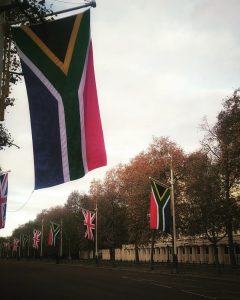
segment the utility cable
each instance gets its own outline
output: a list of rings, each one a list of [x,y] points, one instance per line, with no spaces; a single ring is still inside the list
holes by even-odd
[[[30,200],[34,192],[34,190],[32,190],[28,198],[27,199],[18,209],[14,210],[7,210],[7,212],[17,212],[23,209]]]

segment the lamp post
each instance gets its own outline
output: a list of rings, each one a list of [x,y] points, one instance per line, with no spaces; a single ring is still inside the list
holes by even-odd
[[[95,215],[96,213],[95,220],[95,225],[96,223],[95,228],[95,261],[97,265],[98,263],[98,227],[97,229],[98,223],[97,225],[98,218],[97,220],[98,214],[97,200],[96,198],[96,202]]]
[[[69,251],[68,255],[68,259],[71,260],[71,242],[69,237],[68,242],[68,253]]]
[[[42,217],[41,224],[41,237],[40,252],[40,258],[42,258],[43,254],[43,236],[44,238],[43,233],[43,229],[44,231],[43,226],[43,219]]]
[[[176,230],[175,213],[175,209],[174,190],[174,183],[173,168],[172,155],[168,154],[168,158],[170,158],[170,181],[171,189],[170,187],[171,193],[171,202],[172,220],[172,236],[173,254],[172,252],[173,264],[174,272],[177,272],[177,266],[178,260],[177,255],[176,236]]]

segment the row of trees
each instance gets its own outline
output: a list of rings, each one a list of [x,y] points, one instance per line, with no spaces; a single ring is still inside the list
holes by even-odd
[[[83,217],[81,211],[82,207],[93,210],[97,200],[98,206],[98,234],[99,248],[109,248],[114,260],[114,249],[119,247],[123,244],[134,243],[136,251],[136,261],[138,261],[138,247],[142,244],[149,243],[151,236],[149,228],[149,203],[150,189],[149,176],[170,185],[170,171],[168,155],[170,153],[173,159],[177,234],[190,236],[207,238],[213,245],[217,254],[217,243],[227,235],[229,247],[230,259],[232,265],[236,264],[234,252],[233,232],[240,229],[240,144],[240,91],[236,90],[233,95],[224,101],[222,111],[218,114],[216,123],[210,127],[205,119],[203,126],[205,136],[198,151],[187,154],[177,145],[168,138],[155,138],[146,150],[141,152],[128,163],[119,165],[109,171],[103,180],[93,180],[88,194],[79,194],[76,190],[70,194],[64,206],[42,211],[35,220],[19,227],[13,233],[13,237],[28,233],[34,226],[39,228],[43,218],[45,225],[50,221],[59,222],[62,218],[63,224],[64,253],[67,254],[71,248],[71,255],[77,257],[80,250],[88,250],[90,246],[84,238]],[[157,238],[164,238],[163,233],[157,232]]]
[[[169,185],[170,173],[168,154],[171,153],[174,164],[174,179],[176,214],[177,234],[190,236],[207,238],[213,245],[217,254],[217,244],[223,237],[228,236],[230,259],[232,265],[236,264],[234,253],[233,232],[239,230],[240,224],[240,209],[239,205],[240,195],[239,189],[240,176],[240,93],[237,89],[233,95],[224,101],[222,111],[218,114],[216,123],[211,128],[205,119],[203,126],[205,135],[201,143],[201,148],[195,152],[187,154],[177,145],[168,138],[155,138],[146,150],[141,152],[127,164],[119,165],[109,171],[103,180],[93,180],[88,194],[80,194],[76,191],[72,192],[64,206],[42,211],[33,222],[21,226],[13,232],[13,236],[18,236],[41,224],[42,219],[46,222],[63,220],[63,237],[66,242],[64,252],[68,251],[71,244],[71,254],[77,257],[79,249],[88,249],[89,245],[84,238],[84,229],[81,208],[93,210],[97,200],[98,204],[98,235],[100,248],[110,248],[112,260],[114,257],[114,249],[126,243],[134,243],[136,251],[136,261],[138,261],[138,246],[149,242],[151,234],[149,227],[149,201],[150,189],[149,176]],[[163,234],[158,232],[157,238],[162,238]]]

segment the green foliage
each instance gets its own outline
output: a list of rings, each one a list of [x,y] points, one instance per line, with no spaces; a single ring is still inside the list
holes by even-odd
[[[32,24],[44,21],[44,15],[50,12],[50,10],[46,8],[45,0],[30,0],[26,1],[22,1],[24,2],[7,12],[5,17],[7,22],[6,24],[10,23],[16,23],[19,25],[27,24],[31,23]],[[17,50],[14,43],[13,44],[13,39],[10,26],[6,26],[6,38],[7,44],[10,44],[10,58],[9,62],[10,62],[9,66],[10,76],[10,92],[12,89],[12,85],[14,85],[21,81],[21,76],[15,73],[21,73],[21,67],[19,58],[17,54]],[[5,101],[5,106],[13,105],[15,98],[8,97]]]
[[[44,15],[51,11],[45,7],[45,0],[31,0],[27,1],[23,1],[23,3],[10,10],[5,13],[6,23],[4,27],[5,29],[5,37],[6,49],[10,49],[9,57],[9,61],[6,62],[10,72],[7,72],[7,77],[9,80],[9,88],[10,94],[4,100],[4,108],[14,105],[15,99],[11,95],[12,89],[13,91],[13,86],[17,84],[22,79],[21,72],[21,67],[20,62],[15,45],[13,42],[11,31],[9,24],[18,22],[18,24],[36,23],[40,21],[44,21]],[[14,144],[10,134],[6,128],[0,124],[0,150],[4,149],[4,147],[8,147],[15,146],[19,148],[18,146]]]
[[[219,188],[224,202],[224,215],[223,215],[225,222],[226,230],[228,237],[231,264],[234,265],[236,262],[234,254],[233,235],[233,230],[239,229],[239,217],[240,213],[239,202],[240,166],[240,140],[239,136],[240,124],[240,99],[239,90],[235,90],[232,96],[228,98],[224,101],[222,110],[218,115],[216,124],[211,128],[206,121],[203,127],[206,133],[204,140],[202,142],[203,147],[213,161],[219,173],[221,179]]]
[[[200,151],[192,154],[187,158],[185,166],[185,199],[181,202],[182,210],[182,220],[181,225],[183,233],[192,236],[198,235],[209,239],[212,243],[216,243],[224,237],[226,233],[225,230],[225,220],[223,217],[225,214],[224,202],[221,193],[221,178],[216,167],[209,158],[206,153]]]
[[[2,150],[6,147],[9,147],[14,146],[18,148],[19,148],[18,146],[13,143],[13,138],[12,140],[11,135],[8,131],[4,126],[3,124],[0,124],[0,150]]]

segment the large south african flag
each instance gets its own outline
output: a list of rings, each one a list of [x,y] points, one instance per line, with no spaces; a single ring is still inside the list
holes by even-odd
[[[90,170],[106,165],[106,155],[97,95],[94,71],[92,45],[90,33],[90,9],[83,13],[62,19],[31,26],[22,26],[18,28],[12,28],[21,61],[28,95],[32,132],[35,174],[35,189],[49,187],[82,177]]]

